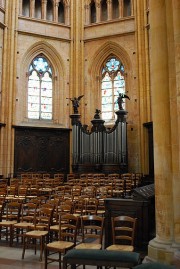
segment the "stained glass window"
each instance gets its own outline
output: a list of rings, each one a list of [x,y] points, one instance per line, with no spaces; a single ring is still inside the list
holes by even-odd
[[[125,93],[125,86],[124,71],[124,67],[120,60],[119,60],[114,57],[112,57],[106,61],[102,69],[101,93],[102,95],[102,107],[101,109],[102,113],[102,117],[105,121],[109,121],[114,119],[115,117],[115,111],[119,109],[118,107],[117,100],[119,93]]]
[[[31,63],[29,67],[28,91],[28,118],[30,119],[47,120],[51,120],[52,118],[52,69],[49,63],[45,57],[43,56],[37,56]]]

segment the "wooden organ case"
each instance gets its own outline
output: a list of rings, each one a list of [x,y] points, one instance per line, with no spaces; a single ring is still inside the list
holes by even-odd
[[[91,121],[92,125],[90,132],[86,126],[82,126],[80,119],[80,114],[74,114],[70,115],[71,120],[72,124],[72,168],[73,172],[84,173],[91,172],[114,173],[120,173],[127,172],[128,163],[127,148],[127,126],[126,119],[127,111],[121,110],[116,111],[117,119],[112,129],[107,129],[104,125],[105,121],[100,118],[98,109],[93,117],[95,118]]]

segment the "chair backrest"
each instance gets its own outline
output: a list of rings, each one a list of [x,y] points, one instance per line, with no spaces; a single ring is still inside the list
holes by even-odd
[[[77,239],[77,234],[79,226],[79,217],[75,216],[72,214],[65,214],[61,215],[60,213],[59,220],[59,240],[65,241],[69,241],[73,243],[75,247]]]
[[[10,202],[6,204],[6,220],[16,220],[18,222],[20,221],[20,217],[22,205],[22,203],[13,201],[14,202]]]
[[[0,221],[2,221],[2,217],[4,213],[5,204],[5,200],[2,196],[0,199]]]
[[[36,213],[38,206],[38,204],[31,202],[27,202],[29,203],[24,204],[22,208],[22,214],[21,221],[29,222],[33,222],[34,224],[35,220]]]
[[[74,204],[73,211],[74,214],[77,214],[82,215],[84,210],[85,210],[85,200],[83,198],[79,197],[80,198],[76,200]]]
[[[95,215],[86,215],[81,217],[82,238],[82,242],[85,243],[90,243],[102,244],[103,233],[104,223],[104,217]]]
[[[86,198],[85,207],[85,214],[90,215],[96,215],[97,213],[98,208],[98,204],[99,202],[97,198],[88,198],[87,200]]]
[[[35,229],[38,230],[48,230],[50,229],[50,225],[52,225],[53,219],[53,208],[49,207],[42,207],[36,212],[35,223]]]
[[[113,244],[133,245],[134,245],[135,231],[136,227],[136,223],[137,219],[132,217],[126,216],[116,216],[118,217],[113,217],[111,218],[112,228],[112,234]]]

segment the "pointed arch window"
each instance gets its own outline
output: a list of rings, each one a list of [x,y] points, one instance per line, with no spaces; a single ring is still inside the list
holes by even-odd
[[[34,58],[29,67],[28,78],[28,118],[30,119],[45,120],[52,120],[52,69],[50,64],[46,58],[42,55],[40,55],[35,58]]]
[[[42,16],[41,12],[42,14],[41,9],[41,0],[36,0],[35,3],[35,18],[40,19],[41,19],[41,14]]]
[[[22,15],[25,16],[29,17],[30,15],[30,0],[23,0],[22,7]]]
[[[119,109],[118,107],[117,100],[119,93],[125,93],[125,86],[124,71],[124,67],[121,61],[115,57],[110,57],[104,64],[102,70],[101,92],[101,98],[102,104],[101,108],[102,114],[102,118],[106,121],[110,121],[115,119],[115,111]],[[125,102],[124,104],[124,108],[125,106]]]
[[[64,4],[61,2],[60,1],[58,8],[58,22],[63,23],[65,23],[64,10]]]
[[[107,4],[106,0],[102,0],[101,5],[101,19],[102,21],[106,21],[107,19]]]
[[[95,23],[96,21],[96,8],[94,0],[90,5],[90,19],[91,23]]]
[[[51,0],[50,0],[48,1],[47,2],[47,20],[52,21],[53,21],[53,5]]]

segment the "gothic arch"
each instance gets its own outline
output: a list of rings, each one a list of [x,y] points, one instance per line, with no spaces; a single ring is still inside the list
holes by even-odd
[[[132,65],[130,59],[130,58],[127,52],[123,47],[118,44],[114,42],[108,41],[110,42],[107,42],[96,51],[94,55],[93,60],[90,65],[90,72],[92,79],[93,77],[92,81],[96,81],[98,84],[94,85],[94,87],[99,88],[99,81],[101,74],[100,74],[103,62],[110,56],[113,55],[120,59],[123,64],[125,68],[125,72],[127,80],[127,87],[130,88],[131,83],[132,69]]]
[[[125,68],[127,74],[131,72],[131,63],[130,58],[127,52],[123,47],[118,44],[114,42],[108,41],[110,42],[107,42],[97,50],[95,54],[94,53],[93,61],[90,65],[90,70],[91,74],[93,77],[97,77],[97,73],[99,75],[103,63],[109,56],[113,55],[119,58],[122,62]]]
[[[53,72],[54,94],[54,107],[55,109],[53,114],[54,116],[54,120],[58,123],[60,119],[59,118],[62,111],[63,114],[63,105],[60,105],[60,100],[64,99],[65,97],[64,98],[65,93],[63,89],[65,88],[65,66],[62,59],[57,51],[52,45],[45,41],[41,41],[34,44],[27,50],[21,62],[21,67],[20,71],[21,83],[18,90],[19,91],[19,95],[21,95],[20,101],[20,105],[21,113],[22,116],[25,119],[21,118],[22,121],[27,120],[27,90],[27,85],[28,81],[26,76],[28,69],[29,65],[33,59],[34,58],[40,54],[42,54],[48,59],[51,64]],[[62,91],[59,90],[62,89]],[[59,108],[59,110],[56,109]]]
[[[95,105],[100,108],[101,106],[101,90],[100,92],[101,86],[101,72],[102,66],[104,62],[108,57],[112,55],[115,56],[120,59],[124,66],[125,70],[126,89],[127,89],[130,94],[130,92],[132,81],[132,72],[133,74],[132,68],[132,64],[129,56],[127,51],[121,46],[118,44],[114,42],[108,41],[97,50],[94,54],[89,66],[89,72],[91,80],[90,79],[89,89],[93,89],[91,90],[87,90],[86,95],[88,96],[89,95],[90,105],[92,108]],[[95,101],[92,96],[88,93],[92,91],[96,93],[96,99]]]
[[[29,49],[28,49],[23,59],[22,64],[22,70],[26,70],[33,58],[41,53],[45,55],[51,63],[52,65],[55,76],[59,75],[57,74],[59,73],[64,74],[64,70],[65,70],[63,62],[59,54],[54,47],[47,42],[43,41],[33,44]]]

